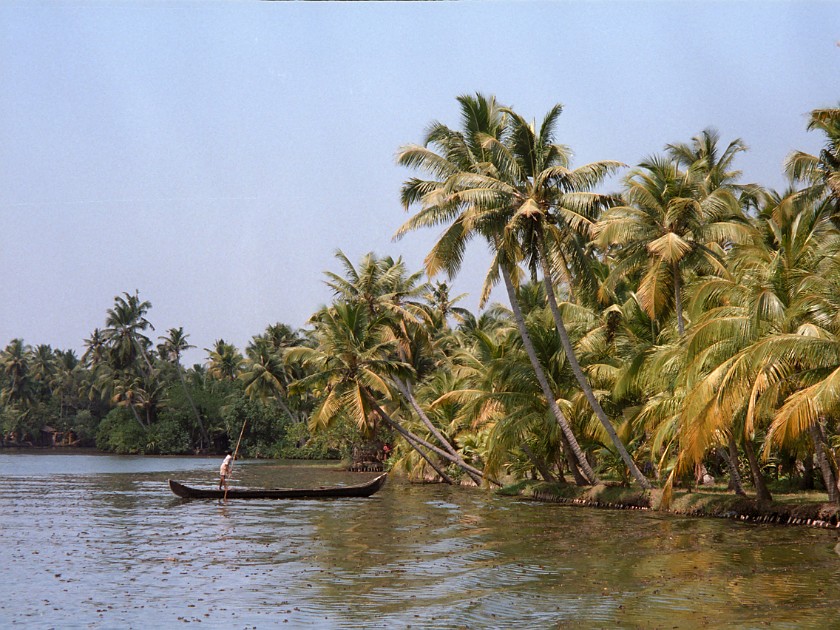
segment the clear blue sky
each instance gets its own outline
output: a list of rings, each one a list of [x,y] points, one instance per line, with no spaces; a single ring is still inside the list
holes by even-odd
[[[221,337],[243,349],[250,338],[278,320],[299,328],[331,295],[323,283],[323,270],[339,270],[332,253],[340,248],[355,262],[366,252],[403,257],[415,271],[437,235],[433,230],[392,243],[391,236],[406,217],[399,204],[399,185],[410,173],[394,165],[399,146],[420,141],[430,120],[458,125],[456,95],[481,91],[539,120],[555,102],[564,104],[558,139],[575,150],[576,164],[611,158],[632,165],[671,142],[687,141],[707,126],[718,127],[725,142],[740,136],[751,149],[738,162],[746,180],[783,188],[782,160],[793,148],[818,152],[822,138],[805,130],[809,110],[840,103],[840,2],[580,2],[332,3],[82,2],[3,1],[0,10],[0,345],[16,337],[82,353],[84,338],[102,324],[115,295],[136,290],[153,304],[149,317],[159,333],[182,325],[196,347],[186,362],[204,361],[205,348]],[[487,262],[482,245],[476,242],[454,287],[471,295],[464,305],[474,308]]]

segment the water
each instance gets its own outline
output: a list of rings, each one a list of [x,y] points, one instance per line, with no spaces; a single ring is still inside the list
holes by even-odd
[[[215,484],[220,459],[156,458],[0,453],[6,483],[0,507],[2,533],[0,627],[55,628],[174,628],[187,622],[222,628],[309,627],[336,628],[698,628],[827,628],[840,626],[840,557],[836,532],[705,519],[685,519],[651,513],[598,510],[534,503],[471,489],[409,485],[394,478],[372,499],[218,502],[178,500],[167,490],[166,479],[172,477],[196,486]],[[285,486],[359,483],[374,476],[341,473],[334,463],[236,462],[234,483],[245,486]]]

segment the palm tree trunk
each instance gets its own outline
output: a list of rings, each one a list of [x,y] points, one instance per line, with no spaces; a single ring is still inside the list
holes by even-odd
[[[143,422],[134,405],[129,403],[127,406],[131,409],[132,412],[135,419],[142,428],[145,429],[147,428],[147,425],[143,423]]]
[[[175,366],[186,397],[198,423],[202,439],[209,449],[210,445],[210,438],[204,426],[203,422],[194,402],[189,392],[187,384],[182,372],[180,364],[176,362]]]
[[[738,468],[738,453],[737,446],[734,437],[731,433],[728,440],[728,452],[721,450],[722,454],[726,454],[727,463],[730,471],[730,477],[733,489],[737,495],[746,496]]]
[[[681,297],[681,280],[678,263],[674,263],[673,267],[675,310],[677,317],[677,321],[679,336],[683,337],[685,333],[682,302]]]
[[[523,442],[520,447],[536,468],[540,473],[545,481],[552,483],[556,483],[557,479],[548,468],[543,460],[537,456],[533,452],[527,444]]]
[[[568,334],[562,319],[553,289],[553,279],[544,250],[540,260],[546,294],[560,340],[570,366],[593,411],[607,433],[614,446],[632,475],[643,489],[651,489],[651,484],[642,473],[629,454],[625,446],[617,434],[612,424],[597,399],[577,359]]]
[[[748,459],[753,480],[757,495],[758,500],[764,502],[768,502],[772,501],[772,496],[768,489],[759,465],[751,439],[745,434],[743,445]]]
[[[562,454],[577,486],[587,486],[589,483],[585,476],[581,472],[574,454],[566,436],[561,430],[560,434],[562,446]]]
[[[439,475],[443,481],[449,485],[455,485],[453,480],[433,461],[431,457],[426,454],[420,447],[420,445],[413,441],[411,438],[404,436],[406,440],[414,449],[435,471]]]
[[[386,423],[404,437],[416,449],[418,445],[422,446],[462,468],[466,472],[472,472],[478,474],[484,474],[468,464],[459,461],[447,452],[432,444],[420,437],[412,433],[391,417],[382,409],[373,396],[366,388],[360,389],[373,408]],[[502,487],[501,483],[489,477],[485,477],[486,480],[493,484]]]
[[[547,378],[540,363],[526,327],[524,319],[508,269],[505,265],[500,265],[504,282],[512,309],[522,341],[548,405],[562,431],[567,439],[581,470],[591,484],[599,483],[599,479],[588,463],[565,417],[557,404],[555,397],[548,383]]]
[[[821,471],[828,496],[829,503],[840,503],[840,493],[838,489],[837,479],[826,455],[822,427],[817,424],[813,424],[809,429],[814,445],[818,464]]]
[[[148,368],[148,373],[150,377],[154,370],[149,358],[144,348],[135,337],[131,336],[135,346],[139,351],[144,360],[145,363]]]
[[[413,395],[408,384],[403,382],[398,378],[394,378],[394,382],[397,388],[400,392],[408,401],[423,423],[435,437],[444,448],[452,455],[458,459],[459,465],[463,467],[466,463],[457,451],[446,438],[430,420]],[[478,475],[468,471],[467,473],[477,485],[481,485],[483,481],[483,475]]]

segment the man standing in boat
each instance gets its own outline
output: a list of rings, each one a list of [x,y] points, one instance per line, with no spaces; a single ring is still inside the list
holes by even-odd
[[[227,450],[225,459],[223,461],[220,468],[220,475],[219,490],[223,489],[227,490],[227,481],[231,473],[233,460],[233,454],[231,450]]]

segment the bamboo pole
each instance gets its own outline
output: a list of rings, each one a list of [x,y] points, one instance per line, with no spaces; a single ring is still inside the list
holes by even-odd
[[[243,422],[243,423],[233,456],[230,466],[230,472],[232,473],[233,466],[236,460],[242,438],[244,434],[245,428],[247,424],[247,418]],[[227,482],[225,486],[224,500],[226,503],[228,491],[228,485]],[[228,476],[231,477],[230,473]]]

